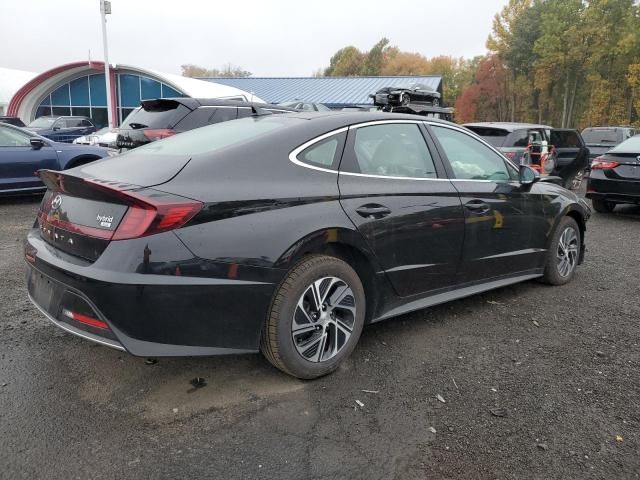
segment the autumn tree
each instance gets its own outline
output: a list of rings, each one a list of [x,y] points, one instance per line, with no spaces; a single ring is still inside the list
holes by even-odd
[[[238,67],[231,64],[226,64],[220,69],[209,69],[197,65],[189,64],[181,65],[182,76],[195,78],[200,77],[247,77],[252,75],[252,73],[241,68],[243,67]]]

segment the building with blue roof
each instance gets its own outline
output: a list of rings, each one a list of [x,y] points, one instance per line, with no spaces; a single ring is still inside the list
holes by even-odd
[[[321,103],[331,108],[338,108],[354,106],[373,106],[373,99],[368,96],[383,87],[405,87],[418,83],[427,85],[442,94],[442,76],[377,76],[375,77],[209,77],[200,79],[233,87],[252,93],[270,103],[278,103],[296,100],[308,102]]]

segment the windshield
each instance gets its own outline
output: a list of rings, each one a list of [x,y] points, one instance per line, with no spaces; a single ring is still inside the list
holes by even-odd
[[[618,131],[615,129],[603,129],[594,128],[590,129],[586,129],[582,132],[582,136],[584,141],[587,145],[598,145],[603,144],[614,145],[620,142],[620,137]]]
[[[190,156],[213,152],[232,145],[250,141],[267,133],[284,127],[290,123],[292,119],[277,115],[267,116],[250,117],[218,123],[189,131],[158,141],[147,144],[132,151],[137,155],[141,154],[162,155],[177,155]]]
[[[55,122],[57,118],[55,117],[39,117],[31,122],[28,126],[30,127],[41,128],[47,128],[51,126]]]
[[[611,153],[631,153],[640,155],[640,135],[636,135],[621,143],[618,146],[611,150]]]

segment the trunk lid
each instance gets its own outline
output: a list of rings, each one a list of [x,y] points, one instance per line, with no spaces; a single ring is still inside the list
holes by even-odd
[[[37,218],[37,222],[41,238],[47,243],[64,252],[92,262],[97,260],[111,242],[150,235],[181,227],[192,218],[202,207],[201,202],[130,183],[91,178],[82,174],[82,169],[72,176],[68,171],[63,173],[49,170],[42,170],[38,173],[48,189],[41,203]]]

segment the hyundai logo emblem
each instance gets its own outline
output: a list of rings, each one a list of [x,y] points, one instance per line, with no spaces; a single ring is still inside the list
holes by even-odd
[[[56,195],[51,204],[51,206],[52,210],[56,210],[61,207],[63,200],[61,196],[62,195]]]

